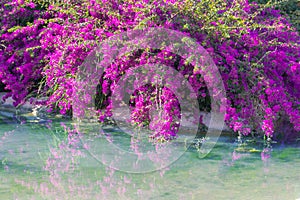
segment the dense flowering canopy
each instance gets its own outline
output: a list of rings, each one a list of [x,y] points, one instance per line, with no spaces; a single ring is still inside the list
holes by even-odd
[[[9,92],[4,98],[11,96],[15,101],[15,105],[21,104],[30,97],[45,96],[50,97],[42,103],[59,110],[63,115],[72,110],[72,97],[74,82],[78,68],[88,54],[100,42],[115,34],[134,29],[142,29],[146,27],[162,27],[182,32],[193,38],[204,47],[214,60],[219,69],[223,79],[227,95],[226,123],[236,132],[247,135],[255,131],[262,132],[269,137],[273,136],[275,130],[280,129],[285,121],[291,125],[290,133],[300,132],[300,35],[279,12],[269,7],[264,7],[255,3],[250,3],[246,0],[214,1],[206,0],[202,1],[192,0],[177,1],[171,0],[144,0],[140,1],[130,0],[69,0],[62,4],[55,0],[47,2],[38,0],[1,0],[0,14],[2,15],[1,22],[0,81],[5,84]],[[107,69],[104,76],[99,78],[100,87],[97,107],[106,107],[107,113],[100,113],[100,120],[110,115],[111,103],[110,95],[116,81],[131,67],[146,63],[161,62],[183,73],[199,93],[199,102],[201,110],[210,111],[210,100],[207,88],[204,80],[196,69],[186,60],[165,49],[145,49],[133,53],[125,58],[119,58]],[[130,101],[132,108],[132,122],[148,126],[156,131],[154,135],[169,138],[176,135],[176,122],[180,117],[180,107],[175,95],[166,88],[155,85],[147,85],[134,92]],[[155,97],[160,96],[160,106],[163,110],[163,124],[149,118],[149,106],[156,103]]]

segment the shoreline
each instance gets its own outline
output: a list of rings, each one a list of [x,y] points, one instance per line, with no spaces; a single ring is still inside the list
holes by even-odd
[[[25,117],[26,118],[30,118],[30,120],[33,118],[39,118],[39,116],[49,116],[49,113],[46,113],[45,108],[46,107],[40,106],[42,107],[37,107],[27,102],[17,108],[13,105],[13,100],[10,96],[5,102],[3,102],[2,97],[7,93],[3,92],[0,92],[0,114],[1,114],[8,117],[10,112],[13,115],[9,117],[13,117],[16,115],[20,115]],[[217,132],[222,131],[221,135],[225,134],[226,135],[232,135],[233,133],[231,129],[230,129],[225,123],[223,129],[218,122],[212,124],[215,126],[211,126],[211,130]],[[203,115],[203,124],[207,127],[209,126],[211,117],[211,113],[208,113],[200,112],[200,115]],[[188,121],[182,121],[182,129],[186,131],[193,129],[192,127],[195,127]],[[125,117],[118,116],[117,112],[118,113],[125,113],[121,110],[117,110],[116,117],[115,115],[115,120],[125,124],[126,121]]]

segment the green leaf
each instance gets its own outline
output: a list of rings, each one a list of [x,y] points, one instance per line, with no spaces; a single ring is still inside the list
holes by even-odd
[[[23,27],[19,26],[15,26],[7,30],[9,33],[15,32],[15,31],[20,29]]]

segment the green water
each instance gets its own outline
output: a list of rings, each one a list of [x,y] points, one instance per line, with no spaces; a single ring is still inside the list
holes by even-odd
[[[100,155],[91,155],[89,148],[85,148],[82,141],[76,141],[68,145],[60,145],[70,142],[64,129],[61,125],[62,121],[67,125],[73,122],[67,120],[54,120],[50,123],[38,123],[28,122],[20,125],[14,118],[0,116],[0,199],[140,199],[224,199],[241,200],[248,199],[260,200],[275,199],[282,200],[289,199],[294,200],[300,198],[300,148],[295,145],[282,147],[274,146],[269,159],[262,161],[260,150],[264,147],[259,144],[255,144],[251,147],[259,151],[245,152],[234,152],[237,146],[233,138],[221,137],[216,145],[208,155],[201,159],[195,148],[189,148],[180,158],[161,170],[145,173],[129,173],[115,170],[103,164]],[[114,142],[126,145],[129,137],[119,133]],[[99,147],[98,153],[112,156],[107,149]]]

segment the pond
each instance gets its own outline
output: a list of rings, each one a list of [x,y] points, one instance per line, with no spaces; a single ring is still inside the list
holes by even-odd
[[[190,147],[179,156],[167,165],[160,168],[159,162],[166,163],[163,156],[152,155],[152,162],[141,159],[137,165],[147,168],[144,172],[139,167],[137,173],[128,172],[131,160],[125,155],[118,158],[113,155],[113,151],[103,143],[91,143],[91,136],[78,137],[69,130],[72,124],[71,120],[59,118],[51,118],[46,120],[36,119],[30,116],[25,119],[16,117],[12,113],[0,112],[0,199],[148,199],[229,199],[233,200],[248,199],[271,200],[300,199],[300,148],[295,145],[286,146],[274,145],[271,152],[262,153],[263,147],[262,143],[249,144],[249,151],[237,151],[239,146],[233,137],[222,136],[209,154],[203,158],[195,146]],[[114,143],[120,146],[115,148],[124,148],[128,142],[128,135],[122,134],[119,130],[112,127],[105,128],[113,136]],[[150,170],[149,165],[154,166],[155,170]],[[116,170],[120,165],[122,170]],[[182,141],[177,144],[182,145]]]

